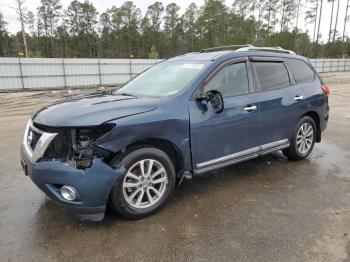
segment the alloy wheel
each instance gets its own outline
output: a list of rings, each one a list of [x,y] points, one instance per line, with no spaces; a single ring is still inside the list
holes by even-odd
[[[159,162],[153,159],[144,159],[137,162],[130,167],[124,177],[123,184],[123,195],[126,201],[131,207],[141,209],[150,207],[154,205],[162,198],[165,193],[167,187],[168,181],[168,176],[166,171],[163,165]]]
[[[297,133],[296,142],[297,148],[299,152],[299,153],[304,155],[308,153],[308,152],[312,147],[314,135],[314,131],[312,125],[309,123],[303,123],[300,127]]]

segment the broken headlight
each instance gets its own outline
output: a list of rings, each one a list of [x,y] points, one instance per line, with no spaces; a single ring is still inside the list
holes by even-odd
[[[72,138],[73,160],[77,168],[82,169],[90,167],[92,163],[94,156],[95,150],[93,146],[94,142],[99,138],[105,135],[114,128],[115,124],[103,124],[103,125],[96,127],[82,128],[72,129]]]

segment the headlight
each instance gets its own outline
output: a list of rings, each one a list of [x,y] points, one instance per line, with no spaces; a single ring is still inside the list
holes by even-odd
[[[115,126],[115,124],[111,124],[107,123],[97,127],[85,128],[79,128],[72,131],[73,151],[73,155],[75,162],[76,168],[85,168],[90,167],[93,159],[93,142],[105,135],[112,130]]]

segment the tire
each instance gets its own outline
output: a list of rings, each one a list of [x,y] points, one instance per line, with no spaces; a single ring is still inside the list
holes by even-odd
[[[146,217],[156,212],[166,204],[174,190],[176,182],[176,175],[174,166],[169,156],[161,150],[154,147],[144,146],[140,148],[133,148],[127,151],[121,158],[112,160],[112,167],[117,165],[125,168],[122,178],[118,180],[112,189],[110,200],[112,208],[118,213],[127,218],[136,219]],[[141,166],[143,166],[143,174]],[[152,166],[150,171],[149,166]]]
[[[315,143],[316,135],[317,131],[315,122],[312,118],[308,116],[303,116],[299,121],[291,139],[290,140],[290,147],[282,151],[286,157],[291,160],[301,160],[306,158],[312,151]],[[310,135],[312,131],[312,136]],[[303,142],[305,147],[303,147]]]

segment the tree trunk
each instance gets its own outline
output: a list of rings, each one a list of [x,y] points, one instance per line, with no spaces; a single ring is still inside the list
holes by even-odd
[[[313,42],[315,42],[316,36],[317,22],[318,9],[318,5],[319,1],[317,0],[316,5],[316,11],[315,18],[314,27]]]
[[[330,42],[332,31],[333,14],[334,6],[334,1],[336,0],[332,0],[332,3],[331,16],[329,31],[329,34],[328,43]]]
[[[280,32],[284,31],[283,30],[284,18],[285,8],[283,5],[281,20]]]
[[[323,0],[321,0],[320,5],[319,19],[318,24],[317,35],[316,40],[316,44],[318,44],[319,38],[320,25],[321,21],[322,13]]]
[[[347,0],[346,7],[344,22],[343,32],[342,39],[342,57],[344,57],[344,51],[345,41],[344,43],[345,39],[345,34],[347,19],[348,12],[349,2],[350,0]]]
[[[26,38],[24,28],[23,20],[21,22],[22,32],[23,42],[25,51],[25,55],[27,59],[28,57],[28,50]]]
[[[300,1],[302,0],[298,0],[296,18],[295,30],[294,45],[295,48],[296,44],[297,36],[298,28],[299,12],[300,8]]]
[[[24,3],[21,1],[17,1],[18,8],[17,11],[19,15],[21,25],[21,29],[23,41],[24,48],[25,50],[25,55],[27,59],[28,57],[28,48],[26,39],[24,23],[24,12],[23,14],[24,9],[22,5]]]
[[[333,32],[333,43],[335,40],[335,38],[337,30],[337,24],[338,20],[339,6],[340,0],[338,0],[338,2],[336,16],[335,24]]]
[[[347,0],[346,9],[344,21],[344,24],[342,38],[342,42],[346,41],[345,40],[345,34],[347,19],[348,12],[349,2],[350,0]]]

